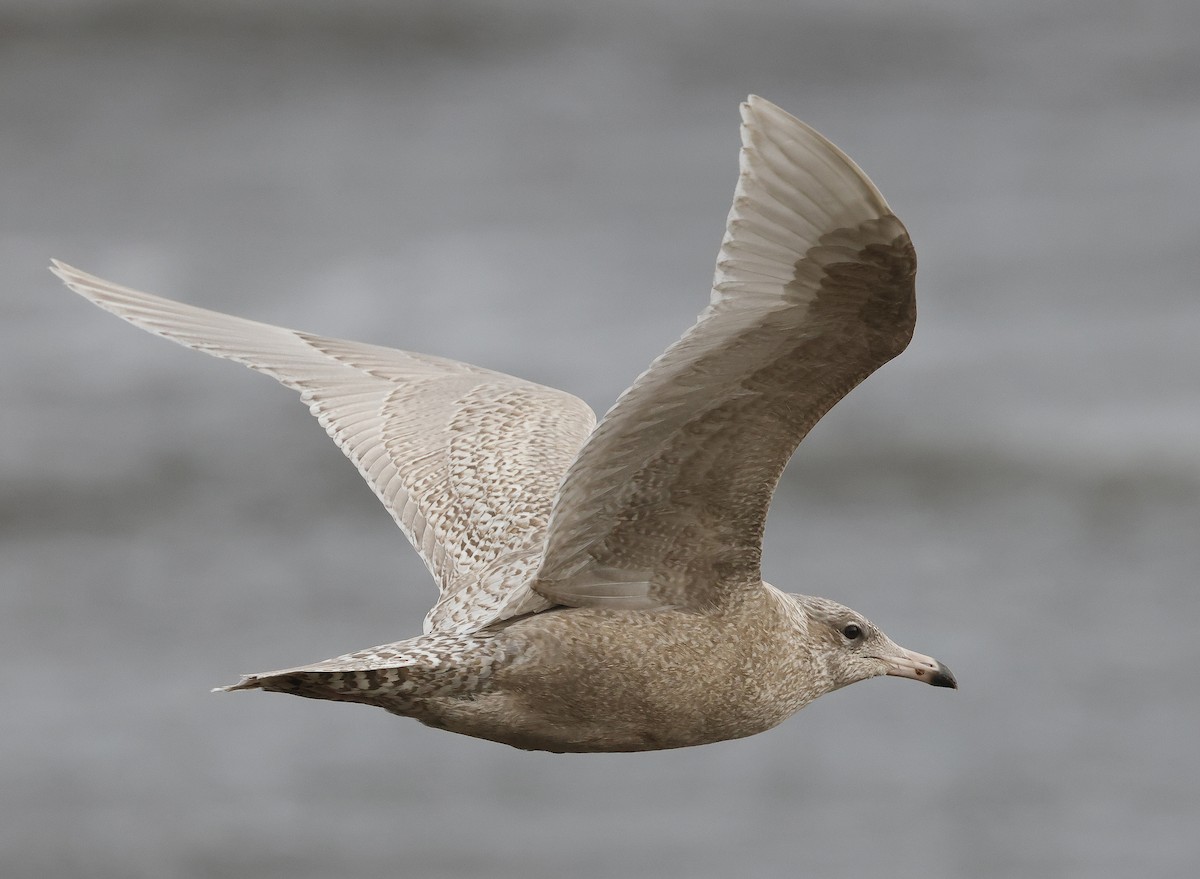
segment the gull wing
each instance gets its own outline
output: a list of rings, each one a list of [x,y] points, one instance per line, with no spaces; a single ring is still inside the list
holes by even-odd
[[[440,587],[440,599],[425,619],[425,631],[466,632],[507,616],[544,608],[550,603],[527,589],[541,557],[552,499],[571,461],[594,426],[596,416],[584,402],[564,392],[452,360],[308,334],[198,308],[122,287],[55,261],[52,269],[70,289],[140,328],[208,354],[242,363],[297,391],[324,428],[355,465],[424,560]]]
[[[742,107],[740,174],[718,261],[711,301],[694,326],[643,373],[604,417],[571,466],[555,500],[544,559],[534,589],[559,604],[624,608],[704,608],[739,590],[761,588],[761,542],[769,503],[782,470],[807,431],[843,396],[908,345],[915,322],[915,254],[905,228],[864,173],[826,138],[765,100],[752,96]]]

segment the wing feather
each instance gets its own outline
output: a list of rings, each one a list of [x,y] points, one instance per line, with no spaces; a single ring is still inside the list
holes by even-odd
[[[636,608],[708,606],[741,589],[760,588],[761,540],[770,499],[781,472],[800,441],[823,414],[857,384],[908,345],[914,322],[915,257],[907,232],[865,174],[830,141],[768,102],[753,96],[744,105],[740,175],[716,269],[710,305],[689,331],[650,366],[604,417],[568,471],[554,504],[545,555],[534,589],[551,600],[565,604]]]
[[[298,391],[320,423],[355,465],[422,557],[441,588],[439,601],[426,618],[425,631],[467,632],[489,624],[510,608],[515,613],[547,606],[546,600],[528,592],[533,565],[505,567],[496,561],[516,555],[540,559],[552,498],[569,464],[594,425],[596,417],[583,401],[563,392],[451,360],[308,334],[205,310],[116,285],[56,261],[52,270],[75,292],[140,328],[209,354],[242,363]]]

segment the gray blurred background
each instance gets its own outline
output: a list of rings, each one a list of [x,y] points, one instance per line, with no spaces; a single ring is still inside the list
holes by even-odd
[[[0,876],[22,877],[312,877],[1192,877],[1200,864],[1200,343],[1200,170],[1200,5],[1190,0],[1107,2],[904,0],[506,2],[0,0]],[[141,289],[288,326],[455,357],[572,390],[601,411],[702,309],[736,174],[738,103],[749,91],[768,97],[831,136],[866,169],[910,228],[920,257],[918,330],[911,349],[834,410],[806,442],[781,484],[770,523],[765,575],[782,588],[831,596],[866,612],[902,643],[945,660],[960,677],[960,692],[873,680],[822,699],[776,730],[749,740],[660,754],[550,757],[433,731],[377,710],[261,694],[210,695],[211,685],[415,634],[435,591],[425,570],[356,474],[291,393],[256,375],[143,335],[68,293],[44,268],[51,255]]]

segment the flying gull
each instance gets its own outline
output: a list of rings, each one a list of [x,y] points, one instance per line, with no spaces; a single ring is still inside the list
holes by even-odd
[[[562,752],[632,751],[683,747],[746,736],[770,729],[822,694],[867,678],[888,674],[955,688],[953,674],[935,659],[900,647],[861,614],[828,599],[782,592],[760,579],[761,546],[767,509],[779,476],[801,439],[838,400],[907,346],[914,326],[915,254],[906,229],[859,167],[823,136],[764,99],[752,96],[742,106],[740,172],[708,306],[689,330],[650,365],[598,423],[586,403],[562,391],[456,361],[304,333],[233,317],[128,289],[54,261],[53,270],[71,289],[138,327],[214,356],[238,361],[294,389],[357,468],[424,560],[441,591],[418,636],[304,666],[248,676],[223,690],[255,689],[378,706],[438,728],[529,749]]]

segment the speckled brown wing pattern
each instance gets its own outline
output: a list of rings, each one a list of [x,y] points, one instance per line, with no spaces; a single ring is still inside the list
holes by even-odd
[[[581,606],[702,608],[741,588],[759,588],[761,543],[768,506],[779,476],[801,439],[837,401],[909,343],[915,319],[915,253],[905,229],[864,173],[825,138],[768,102],[753,97],[743,108],[741,172],[716,272],[712,302],[693,327],[650,366],[601,421],[568,472],[556,501],[536,590],[556,602]]]
[[[587,405],[569,394],[495,372],[446,359],[313,335],[218,313],[122,287],[56,262],[53,269],[73,291],[141,328],[203,352],[245,364],[298,391],[325,429],[355,465],[425,561],[441,588],[440,599],[425,620],[425,632],[470,632],[493,621],[496,616],[539,609],[549,602],[525,588],[539,563],[552,499],[566,469],[594,425],[595,416]]]

